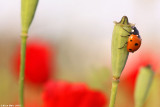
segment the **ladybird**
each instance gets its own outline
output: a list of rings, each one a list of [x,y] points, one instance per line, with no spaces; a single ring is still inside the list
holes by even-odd
[[[123,36],[121,37],[125,37],[129,36],[128,41],[128,42],[124,44],[127,44],[127,51],[130,52],[134,52],[139,49],[140,45],[141,47],[141,42],[142,40],[139,34],[139,32],[135,26],[132,27],[132,32],[128,32],[127,30],[123,28],[124,30],[130,34],[131,35]],[[122,49],[124,47],[123,45]]]

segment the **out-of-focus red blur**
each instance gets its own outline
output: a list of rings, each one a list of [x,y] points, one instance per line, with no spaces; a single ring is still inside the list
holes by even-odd
[[[103,106],[108,105],[108,99],[102,92],[94,90],[89,89],[84,83],[71,83],[59,81],[55,82],[53,81],[49,81],[49,82],[45,84],[43,94],[43,99],[44,107],[105,107]]]
[[[156,73],[159,67],[160,61],[158,55],[157,53],[156,55],[156,53],[145,50],[144,50],[140,52],[139,52],[136,54],[131,55],[130,57],[130,54],[126,65],[122,73],[119,86],[120,90],[123,90],[121,91],[125,93],[123,93],[126,97],[127,95],[127,100],[128,100],[133,103],[131,103],[132,105],[134,102],[134,91],[136,83],[136,79],[138,75],[140,68],[148,65],[151,65],[152,68]]]
[[[33,85],[41,84],[48,80],[50,77],[52,75],[50,74],[55,72],[55,62],[53,63],[51,62],[53,58],[54,56],[55,58],[55,50],[50,50],[52,49],[49,43],[46,42],[41,40],[42,41],[38,40],[34,39],[36,40],[29,41],[27,42],[26,51],[26,55],[25,72],[25,81],[28,82],[35,84]],[[14,60],[13,61],[13,65],[15,69],[15,74],[17,74],[17,78],[18,77],[20,69],[20,48],[18,48],[13,56]]]

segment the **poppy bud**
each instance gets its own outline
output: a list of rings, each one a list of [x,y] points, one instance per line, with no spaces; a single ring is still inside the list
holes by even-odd
[[[112,57],[111,56],[112,63],[113,79],[112,85],[110,101],[109,107],[114,107],[117,91],[118,86],[119,82],[119,80],[121,73],[122,72],[127,60],[129,52],[128,52],[126,47],[124,46],[127,45],[128,37],[129,33],[127,32],[131,32],[132,28],[132,26],[128,21],[128,20],[127,16],[123,16],[120,22],[115,22],[115,24],[112,37],[112,45],[111,49],[112,55],[111,53]]]
[[[135,107],[141,107],[143,106],[146,99],[148,95],[149,90],[151,86],[154,75],[154,73],[151,68],[152,67],[149,66],[141,68],[136,82],[135,95],[134,94],[135,103]]]
[[[39,0],[21,0],[21,18],[22,28],[22,32],[23,34],[27,34],[28,33],[28,29],[29,29],[31,22],[32,24],[33,17],[34,17],[37,6]]]
[[[119,79],[127,60],[129,52],[127,50],[126,45],[128,44],[126,44],[128,40],[128,36],[126,36],[130,34],[128,33],[129,32],[131,32],[132,28],[131,29],[132,25],[128,22],[128,20],[127,16],[123,16],[120,22],[118,23],[119,22],[115,22],[115,24],[112,37],[112,45],[111,49],[112,55],[111,53],[112,57],[112,64],[113,78],[115,79]],[[128,32],[126,32],[125,30],[129,31]],[[124,36],[126,37],[123,37]]]

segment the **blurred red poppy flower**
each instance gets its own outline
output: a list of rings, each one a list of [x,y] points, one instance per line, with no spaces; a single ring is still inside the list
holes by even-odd
[[[145,51],[140,51],[142,52],[138,52],[137,54],[130,55],[129,60],[128,60],[123,72],[121,78],[120,86],[122,87],[126,87],[126,89],[132,96],[134,91],[135,86],[136,78],[138,74],[140,68],[144,66],[151,65],[152,69],[155,70],[156,70],[159,65],[159,60],[158,55],[153,52],[149,51],[151,52]]]
[[[52,63],[52,67],[56,66],[51,62],[51,60],[54,56],[55,58],[55,54],[52,50],[51,52],[51,48],[49,44],[43,41],[36,40],[32,40],[32,41],[27,42],[26,52],[26,56],[25,71],[25,81],[28,82],[36,84],[40,84],[46,82],[44,81],[48,80],[51,73],[51,65]],[[17,75],[18,74],[19,76],[20,62],[20,47],[15,53],[13,57],[14,57],[13,64]]]
[[[56,82],[50,81],[45,84],[44,89],[42,96],[44,105],[44,107],[103,107],[108,103],[107,99],[108,100],[104,94],[99,91],[91,90],[84,84],[80,83],[75,83],[73,84],[65,82]]]

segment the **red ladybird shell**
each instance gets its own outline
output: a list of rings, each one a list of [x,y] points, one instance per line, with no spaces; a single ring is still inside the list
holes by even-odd
[[[131,34],[128,39],[127,48],[128,53],[129,52],[133,52],[137,50],[138,50],[141,45],[141,37],[140,39],[138,35]]]

